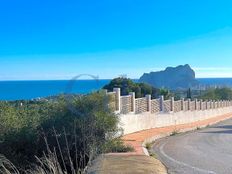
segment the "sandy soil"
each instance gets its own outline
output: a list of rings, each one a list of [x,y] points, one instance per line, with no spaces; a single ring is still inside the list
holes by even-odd
[[[92,166],[88,173],[93,174],[167,174],[166,169],[162,163],[158,160],[153,157],[142,155],[102,155],[94,161]]]

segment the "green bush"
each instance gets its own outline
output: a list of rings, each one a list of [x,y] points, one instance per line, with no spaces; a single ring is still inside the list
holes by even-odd
[[[48,153],[48,149],[57,155],[57,159],[61,165],[62,169],[72,170],[70,163],[70,159],[73,161],[74,167],[83,168],[87,165],[88,161],[95,157],[97,154],[105,152],[124,151],[130,150],[119,141],[114,140],[119,131],[118,126],[118,117],[108,108],[106,96],[101,93],[94,93],[89,95],[68,97],[66,96],[60,96],[53,100],[32,102],[27,101],[13,102],[0,102],[0,154],[2,154],[22,170],[31,166],[31,164],[37,162],[35,155],[39,158],[44,156],[44,154]]]
[[[130,152],[134,151],[133,147],[132,147],[128,145],[124,145],[123,141],[121,139],[117,138],[116,139],[112,139],[112,140],[107,142],[104,146],[104,151],[105,153],[114,152]]]
[[[200,96],[201,99],[210,100],[232,100],[232,89],[228,88],[217,88],[215,89],[209,89],[204,92],[205,93]]]
[[[103,87],[103,88],[108,90],[111,91],[114,89],[112,88],[120,88],[121,90],[121,95],[128,95],[130,91],[131,92],[135,92],[136,99],[137,98],[143,97],[147,94],[151,94],[152,98],[157,98],[159,95],[159,89],[153,87],[147,84],[143,83],[136,83],[131,80],[132,79],[120,77],[114,79],[108,84]]]

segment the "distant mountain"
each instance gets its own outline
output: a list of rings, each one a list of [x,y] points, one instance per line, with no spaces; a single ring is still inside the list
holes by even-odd
[[[140,77],[139,82],[143,82],[159,88],[164,87],[170,89],[184,89],[198,85],[198,81],[195,78],[195,73],[193,69],[187,64],[186,65],[182,65],[175,67],[168,67],[163,71],[155,72],[145,73]]]

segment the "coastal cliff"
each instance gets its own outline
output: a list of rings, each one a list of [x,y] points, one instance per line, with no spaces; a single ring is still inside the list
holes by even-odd
[[[187,64],[186,65],[182,65],[175,67],[167,67],[165,70],[157,72],[144,73],[140,78],[139,81],[145,83],[149,84],[155,87],[162,88],[162,87],[170,89],[184,89],[195,86],[199,83],[198,82],[195,78],[195,73],[193,69]]]

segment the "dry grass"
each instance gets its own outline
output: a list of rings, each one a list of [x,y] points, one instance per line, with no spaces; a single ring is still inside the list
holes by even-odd
[[[84,174],[87,168],[82,166],[87,166],[85,163],[85,158],[81,158],[79,161],[74,164],[73,159],[70,154],[69,146],[65,130],[64,131],[64,132],[67,151],[65,155],[60,147],[61,147],[58,137],[55,130],[54,129],[54,133],[56,138],[58,150],[54,149],[52,150],[50,149],[46,139],[45,137],[45,142],[47,146],[47,152],[40,158],[36,156],[37,162],[36,164],[32,165],[31,169],[28,169],[24,171],[20,170],[15,167],[13,163],[12,163],[6,158],[2,155],[0,155],[0,173],[3,174],[22,174],[20,173],[27,174]],[[58,151],[60,158],[61,156],[61,160],[57,160],[59,159],[57,153]],[[68,163],[63,159],[67,159]],[[76,155],[75,159],[79,158]],[[88,156],[89,160],[90,159],[92,157]],[[74,153],[77,155],[75,152]],[[92,154],[87,154],[90,155]]]

